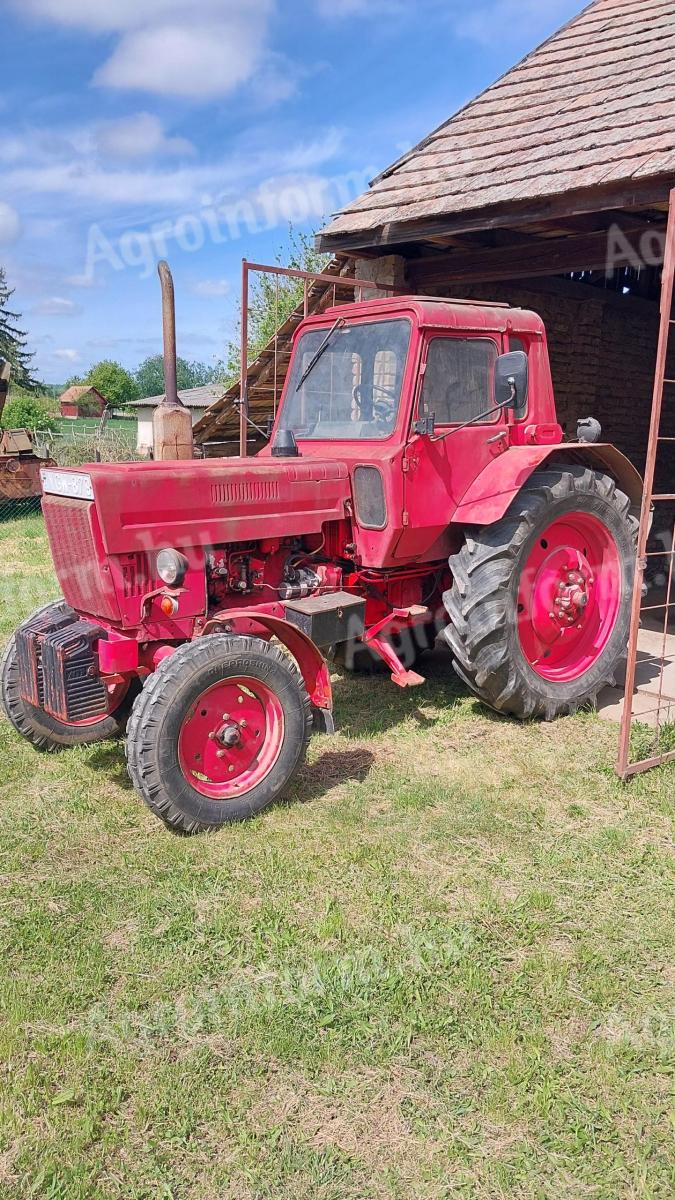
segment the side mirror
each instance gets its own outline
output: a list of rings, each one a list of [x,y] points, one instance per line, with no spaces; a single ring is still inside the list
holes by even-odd
[[[517,411],[523,411],[527,405],[529,373],[528,355],[523,351],[514,351],[500,355],[497,359],[495,369],[495,404],[500,407],[507,407]]]

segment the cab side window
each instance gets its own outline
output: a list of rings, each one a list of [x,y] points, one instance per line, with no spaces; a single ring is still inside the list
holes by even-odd
[[[434,337],[429,347],[420,406],[420,416],[435,414],[436,425],[459,424],[474,419],[493,405],[494,368],[498,353],[495,343],[485,338],[468,339],[449,337]]]

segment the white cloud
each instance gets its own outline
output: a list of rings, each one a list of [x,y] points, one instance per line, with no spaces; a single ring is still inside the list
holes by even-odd
[[[97,145],[102,153],[117,159],[136,159],[160,155],[172,155],[181,156],[192,155],[196,152],[193,144],[185,138],[165,135],[161,120],[154,114],[143,111],[127,117],[102,125],[95,134]]]
[[[86,273],[77,273],[65,277],[64,282],[73,287],[90,289],[101,285],[100,278]]]
[[[575,15],[583,5],[583,0],[485,0],[475,0],[469,6],[462,0],[420,0],[414,5],[407,0],[315,0],[316,11],[321,18],[328,21],[341,21],[357,19],[376,19],[382,22],[382,33],[390,32],[387,22],[418,20],[433,21],[438,27],[440,37],[450,26],[450,32],[485,46],[494,45],[496,37],[501,41],[512,42],[525,39],[534,45],[538,38],[552,32],[559,24]]]
[[[275,6],[275,0],[193,0],[189,5],[183,0],[117,0],[112,4],[88,0],[12,0],[21,13],[82,29],[93,34],[110,33],[120,36],[110,56],[94,73],[94,82],[102,86],[203,99],[226,95],[250,79],[265,59],[269,19]]]
[[[524,36],[533,48],[538,38],[554,31],[564,21],[569,19],[578,12],[581,6],[580,0],[549,0],[543,5],[540,0],[480,0],[469,9],[462,7],[462,15],[453,22],[457,34],[485,46],[493,45],[497,31],[500,38],[511,42]]]
[[[231,290],[231,285],[227,279],[203,279],[192,284],[190,290],[196,295],[206,298],[219,298],[228,295]]]
[[[21,224],[19,216],[15,209],[5,202],[0,200],[0,244],[11,244],[17,240],[21,231]]]
[[[110,58],[94,75],[94,83],[110,87],[147,91],[161,95],[177,95],[196,98],[211,98],[228,94],[250,77],[259,61],[262,49],[260,31],[254,22],[237,20],[230,23],[217,23],[198,26],[166,25],[132,32],[124,36]]]
[[[82,312],[82,307],[74,301],[63,297],[53,296],[42,300],[32,307],[31,312],[36,315],[42,316],[59,317],[70,317],[78,315]]]
[[[316,0],[316,6],[319,14],[323,19],[336,20],[365,16],[373,18],[400,16],[406,13],[419,15],[419,8],[412,9],[410,5],[406,5],[405,0]]]
[[[108,211],[124,208],[151,206],[155,209],[197,209],[212,196],[231,195],[233,199],[243,195],[251,184],[267,176],[311,170],[333,158],[340,148],[342,133],[330,127],[320,136],[293,146],[269,145],[253,151],[250,147],[221,161],[176,167],[115,165],[101,160],[95,148],[95,139],[82,133],[61,137],[55,130],[50,142],[41,130],[24,138],[24,161],[3,172],[2,182],[5,194],[26,196],[34,204],[36,197],[67,196],[70,211],[77,209],[94,210],[97,220]]]
[[[261,9],[269,7],[269,0],[115,0],[114,4],[93,0],[11,0],[14,6],[23,13],[50,20],[56,23],[83,29],[94,33],[105,32],[117,32],[149,25],[159,20],[178,17],[186,18],[186,14],[210,14],[217,16],[230,10],[248,7]]]
[[[75,363],[79,361],[81,356],[77,350],[70,348],[60,348],[53,351],[53,357],[61,361],[71,363]]]

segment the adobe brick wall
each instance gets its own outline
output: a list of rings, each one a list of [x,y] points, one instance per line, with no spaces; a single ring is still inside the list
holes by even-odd
[[[551,365],[559,419],[568,436],[574,437],[578,417],[595,416],[602,424],[605,437],[623,450],[642,471],[644,464],[648,433],[658,330],[658,306],[643,300],[606,293],[575,283],[538,280],[526,283],[519,281],[463,286],[460,292],[464,298],[492,299],[531,309],[539,313],[547,328]],[[451,284],[447,289],[435,289],[438,294],[457,294]]]

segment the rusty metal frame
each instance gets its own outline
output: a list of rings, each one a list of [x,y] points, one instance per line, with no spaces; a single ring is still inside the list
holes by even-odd
[[[249,419],[248,392],[248,324],[249,302],[249,277],[251,273],[260,273],[304,280],[304,316],[308,314],[308,291],[311,284],[324,282],[333,285],[335,303],[335,288],[340,287],[353,287],[358,293],[358,301],[363,300],[363,289],[374,289],[380,291],[396,292],[394,286],[359,278],[262,264],[242,259],[241,301],[240,382],[239,410],[240,456],[246,458]],[[276,337],[275,339],[275,396],[276,394]]]
[[[675,713],[675,699],[664,697],[664,674],[670,610],[675,610],[675,601],[672,597],[675,561],[675,524],[673,528],[669,551],[657,555],[669,559],[667,590],[664,605],[643,605],[643,585],[649,556],[648,543],[655,504],[675,502],[675,493],[654,493],[654,485],[659,445],[674,439],[661,436],[665,386],[675,386],[675,380],[666,378],[669,345],[675,322],[672,311],[675,275],[675,188],[670,193],[668,222],[661,290],[659,335],[642,505],[633,596],[624,701],[616,771],[623,780],[636,774],[675,759],[675,749],[657,753],[637,761],[631,761],[631,737],[634,721],[642,716],[656,715],[655,750],[659,750],[663,715],[667,723]],[[636,715],[633,708],[638,657],[638,640],[643,612],[664,610],[664,621],[661,657],[651,660],[660,663],[659,685],[653,708]]]

